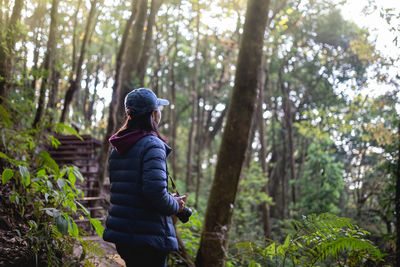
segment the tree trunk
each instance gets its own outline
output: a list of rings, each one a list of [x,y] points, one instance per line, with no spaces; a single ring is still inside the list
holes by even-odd
[[[117,127],[117,116],[118,106],[123,105],[120,103],[120,99],[122,84],[122,74],[125,70],[125,63],[124,59],[126,52],[127,42],[131,26],[133,22],[135,15],[135,1],[132,1],[132,12],[130,18],[127,20],[121,42],[116,59],[116,69],[113,87],[112,97],[111,102],[109,108],[109,112],[107,128],[106,132],[104,136],[103,143],[98,159],[98,167],[99,165],[98,174],[99,183],[101,190],[105,178],[107,167],[106,161],[107,162],[110,145],[108,140],[115,131]]]
[[[78,0],[78,1],[75,12],[73,18],[74,22],[73,23],[73,27],[72,46],[72,63],[71,61],[72,68],[68,80],[71,81],[73,80],[73,76],[75,72],[76,68],[76,63],[77,45],[78,47],[77,40],[77,32],[78,18],[78,14],[80,9],[81,3],[82,5],[82,0]]]
[[[139,60],[141,55],[143,44],[143,35],[144,27],[146,19],[147,11],[147,0],[138,0],[137,13],[134,24],[131,38],[127,48],[127,58],[125,62],[125,69],[123,73],[122,81],[123,81],[120,97],[120,105],[117,107],[118,109],[117,119],[118,123],[116,124],[121,124],[125,116],[125,108],[123,104],[125,96],[131,91],[136,84],[136,73]]]
[[[86,24],[85,31],[81,46],[80,55],[76,67],[76,76],[74,80],[70,82],[70,85],[66,93],[64,101],[64,108],[63,108],[60,120],[61,123],[65,122],[68,112],[69,107],[77,90],[79,90],[82,78],[82,66],[85,58],[86,48],[87,43],[89,38],[91,25],[96,11],[97,0],[92,0],[87,22]]]
[[[99,57],[96,69],[95,77],[93,86],[94,90],[92,97],[89,97],[89,93],[88,95],[87,104],[85,108],[85,120],[88,122],[89,126],[93,115],[94,109],[94,105],[96,100],[97,90],[98,85],[100,81],[100,76],[99,78],[100,72],[101,68],[102,70],[103,64],[101,58],[102,57]]]
[[[40,33],[39,35],[39,28],[36,32],[35,30],[36,35],[35,36],[35,47],[33,53],[33,65],[31,69],[31,73],[33,74],[33,79],[31,83],[31,87],[33,98],[31,99],[34,99],[35,94],[37,86],[38,72],[39,70],[38,65],[39,57],[40,41],[42,34]],[[40,39],[39,37],[40,35]]]
[[[171,102],[170,109],[170,127],[171,133],[170,131],[171,144],[174,149],[176,146],[176,139],[178,123],[177,119],[176,90],[176,83],[174,65],[175,64],[178,50],[179,32],[179,26],[177,26],[175,33],[174,52],[170,66],[170,98]],[[176,153],[172,153],[170,160],[172,167],[172,172],[175,177],[177,176],[176,157]]]
[[[57,19],[57,13],[59,0],[52,0],[51,17],[50,27],[46,53],[44,61],[42,70],[43,74],[38,103],[38,108],[37,108],[35,117],[32,127],[36,127],[40,120],[41,120],[45,105],[45,98],[48,80],[53,66],[54,60],[54,56],[56,48],[56,41]]]
[[[259,129],[259,140],[261,145],[260,152],[260,162],[264,177],[268,177],[268,170],[266,162],[266,158],[265,125],[265,121],[263,117],[264,90],[266,82],[265,79],[265,71],[264,67],[265,63],[265,57],[263,57],[261,66],[260,70],[259,83],[259,98],[257,115],[258,122],[257,122]],[[267,238],[271,238],[270,213],[270,208],[268,203],[262,203],[263,220],[264,236]],[[263,192],[269,197],[269,191],[268,180],[263,188]]]
[[[287,131],[286,137],[287,143],[287,148],[290,171],[290,180],[292,183],[291,189],[292,197],[292,201],[295,205],[296,201],[295,180],[295,167],[294,154],[293,131],[293,115],[291,109],[291,101],[289,97],[289,88],[285,84],[283,80],[283,68],[281,68],[279,74],[280,87],[282,95],[283,101],[284,120],[285,120],[284,124]]]
[[[203,135],[202,133],[203,127],[202,112],[200,104],[201,96],[200,88],[198,88],[197,108],[196,109],[197,113],[196,118],[197,116],[196,125],[195,146],[196,164],[195,162],[196,170],[196,174],[195,201],[194,208],[197,209],[198,207],[198,203],[200,190],[200,186],[202,175],[202,149]]]
[[[199,28],[200,22],[200,10],[199,1],[197,0],[196,3],[197,3],[196,30],[197,35],[196,38],[195,54],[194,65],[194,72],[192,82],[192,95],[193,101],[192,99],[193,106],[192,104],[191,119],[191,124],[189,132],[188,141],[189,142],[188,146],[186,170],[186,184],[187,192],[192,192],[193,188],[193,177],[192,179],[193,171],[193,161],[194,139],[195,133],[197,132],[195,127],[199,118],[197,117],[199,107],[198,102],[198,83],[200,67],[199,64],[200,39],[200,32]]]
[[[147,22],[145,38],[140,59],[137,68],[137,76],[139,80],[141,88],[142,87],[144,86],[144,79],[146,72],[147,67],[149,58],[150,58],[150,51],[152,46],[153,40],[153,27],[155,23],[157,13],[162,4],[163,0],[152,0],[151,5],[150,13],[148,17]]]
[[[281,185],[281,199],[282,203],[281,208],[281,218],[284,219],[286,218],[286,205],[287,183],[286,174],[287,160],[287,156],[289,143],[288,126],[289,122],[288,115],[288,95],[285,89],[283,78],[283,68],[281,68],[278,73],[279,79],[279,86],[281,90],[283,101],[282,99],[283,110],[285,115],[284,117],[284,121],[282,122],[281,135],[283,141],[282,148],[283,148],[282,155],[280,163],[281,165],[280,169]]]
[[[191,113],[190,118],[190,125],[188,139],[188,148],[187,152],[186,169],[186,192],[192,192],[192,155],[194,131],[194,126],[196,102],[193,98],[192,102],[193,101]]]
[[[270,159],[271,166],[268,171],[268,176],[271,180],[268,182],[272,198],[275,204],[270,208],[270,213],[271,217],[278,218],[279,216],[280,204],[278,188],[280,184],[279,175],[278,176],[279,166],[280,162],[278,156],[281,154],[279,150],[278,143],[278,139],[280,140],[275,129],[275,124],[278,124],[278,115],[277,117],[278,110],[278,106],[276,98],[273,103],[270,98],[268,98],[271,108],[273,107],[272,113],[273,113],[271,120],[271,124],[272,126],[271,130],[272,152],[271,161]]]
[[[0,22],[3,26],[5,23],[4,24],[3,14],[3,0],[0,0]]]
[[[396,222],[396,237],[397,235],[396,242],[396,266],[400,266],[400,140],[400,123],[399,121],[398,128],[398,153],[397,170],[396,189],[395,202]]]
[[[12,13],[8,25],[4,28],[6,29],[5,38],[0,38],[0,43],[3,43],[0,46],[0,77],[3,79],[0,79],[0,105],[7,97],[9,92],[10,86],[11,71],[9,71],[13,69],[13,61],[14,51],[16,39],[17,23],[21,15],[21,11],[23,7],[23,0],[15,0]]]
[[[257,95],[257,80],[258,72],[261,62],[263,43],[268,11],[269,1],[249,0],[247,8],[246,17],[238,59],[235,78],[235,84],[229,107],[228,115],[226,125],[223,134],[216,168],[215,175],[208,202],[200,245],[196,260],[196,266],[224,266],[226,246],[238,184],[248,142],[251,125],[251,119],[254,114]]]
[[[57,70],[55,66],[53,66],[53,68],[51,78],[51,86],[47,108],[55,108],[56,106],[58,91],[59,81],[61,77],[61,73]]]

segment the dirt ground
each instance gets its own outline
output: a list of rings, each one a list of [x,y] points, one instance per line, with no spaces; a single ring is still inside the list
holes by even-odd
[[[99,243],[101,247],[107,255],[107,259],[95,259],[94,262],[96,266],[103,267],[119,267],[123,266],[125,267],[125,263],[121,258],[117,252],[114,244],[107,242],[106,242],[101,238],[98,236],[91,236],[83,238],[86,240],[91,240]]]

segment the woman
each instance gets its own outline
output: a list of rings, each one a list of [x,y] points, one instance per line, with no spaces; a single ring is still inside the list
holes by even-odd
[[[168,100],[158,99],[151,90],[143,88],[131,91],[125,98],[125,106],[127,118],[123,126],[109,140],[112,146],[109,162],[110,179],[111,185],[110,208],[103,237],[105,241],[116,243],[116,248],[121,257],[125,260],[127,266],[166,266],[168,252],[178,250],[178,245],[172,220],[170,216],[182,211],[185,203],[185,197],[174,197],[167,193],[167,163],[166,159],[171,150],[158,130],[158,125],[161,119],[160,105],[169,105]]]

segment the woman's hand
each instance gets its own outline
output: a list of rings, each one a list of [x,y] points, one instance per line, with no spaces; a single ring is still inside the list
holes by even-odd
[[[186,195],[180,196],[173,195],[173,198],[177,201],[179,205],[179,209],[178,212],[181,212],[183,210],[187,196]]]

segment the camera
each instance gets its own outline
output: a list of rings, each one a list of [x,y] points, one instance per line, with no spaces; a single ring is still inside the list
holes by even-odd
[[[188,222],[190,217],[192,214],[192,210],[190,208],[184,207],[183,206],[183,210],[180,212],[176,214],[176,215],[182,223],[184,223]]]

